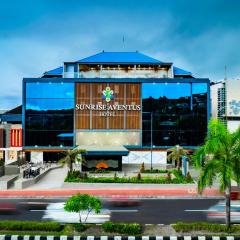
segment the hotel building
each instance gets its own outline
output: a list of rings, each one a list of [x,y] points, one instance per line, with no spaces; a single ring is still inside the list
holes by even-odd
[[[114,170],[121,170],[123,164],[142,164],[140,163],[166,164],[167,155],[166,149],[177,144],[191,150],[203,143],[207,130],[207,125],[210,115],[210,102],[209,79],[193,77],[192,73],[174,66],[172,62],[163,62],[138,52],[104,52],[73,62],[64,62],[62,66],[46,72],[39,78],[23,78],[23,149],[32,162],[57,160],[61,158],[61,152],[67,149],[79,148],[87,150],[86,157],[87,161],[86,170],[93,169],[100,163]]]

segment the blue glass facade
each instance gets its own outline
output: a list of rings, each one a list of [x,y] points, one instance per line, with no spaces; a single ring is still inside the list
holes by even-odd
[[[197,146],[203,143],[207,130],[207,124],[210,112],[209,105],[209,79],[200,80],[196,79],[149,79],[145,80],[137,79],[114,79],[115,82],[137,82],[141,83],[142,107],[142,134],[141,138],[142,146],[138,146],[139,148],[152,146],[159,147],[168,147],[178,144],[182,146]],[[43,79],[26,79],[23,84],[24,92],[23,100],[24,132],[24,147],[48,147],[52,148],[61,146],[66,147],[72,147],[75,145],[74,140],[74,117],[75,95],[74,82],[100,82],[100,80],[76,79],[65,79],[61,78],[49,79]],[[105,80],[111,82],[111,79]]]
[[[25,102],[25,130],[24,134],[25,138],[25,146],[35,146],[39,147],[44,146],[50,147],[59,146],[73,146],[74,117],[74,83],[42,83],[36,82],[34,83],[26,83],[26,92],[24,100]]]
[[[177,82],[175,83],[143,83],[142,88],[142,105],[143,109],[142,116],[142,142],[143,146],[173,146],[177,144],[184,146],[196,146],[202,144],[207,132],[208,111],[207,107],[208,99],[208,87],[207,83],[181,83]]]

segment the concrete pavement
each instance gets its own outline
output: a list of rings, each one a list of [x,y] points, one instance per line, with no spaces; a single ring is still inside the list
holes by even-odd
[[[37,189],[37,190],[32,189],[26,190],[4,190],[0,191],[0,198],[27,197],[67,197],[73,195],[77,193],[85,193],[102,197],[106,197],[106,198],[114,196],[119,196],[137,198],[172,198],[176,197],[185,198],[213,198],[222,196],[216,188],[209,189],[209,188],[204,191],[202,195],[197,194],[196,188],[192,187],[186,188],[181,188],[180,186],[177,188],[144,188],[128,188],[114,188],[109,186],[109,184],[106,184],[105,189],[98,189],[96,184],[93,188],[89,189],[85,188],[71,189],[51,189],[41,190]]]

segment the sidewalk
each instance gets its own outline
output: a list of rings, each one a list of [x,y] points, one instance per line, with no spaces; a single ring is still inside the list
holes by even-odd
[[[209,190],[209,188],[204,191],[202,195],[197,195],[196,187],[192,186],[188,187],[184,187],[179,186],[178,188],[166,188],[166,186],[162,188],[158,186],[154,188],[153,187],[143,188],[123,188],[125,187],[119,188],[114,188],[108,184],[104,188],[98,188],[95,183],[95,188],[88,188],[84,185],[82,188],[74,189],[64,189],[34,190],[35,189],[27,190],[4,190],[0,191],[0,198],[14,198],[12,197],[18,198],[25,197],[23,198],[46,197],[68,197],[74,194],[79,193],[85,193],[101,197],[106,198],[114,196],[127,196],[133,198],[172,198],[176,197],[181,198],[214,198],[224,196],[219,193],[218,189],[213,188]]]

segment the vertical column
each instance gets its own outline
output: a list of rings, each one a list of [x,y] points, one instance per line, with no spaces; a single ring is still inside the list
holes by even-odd
[[[22,147],[22,129],[19,129],[19,147]]]

